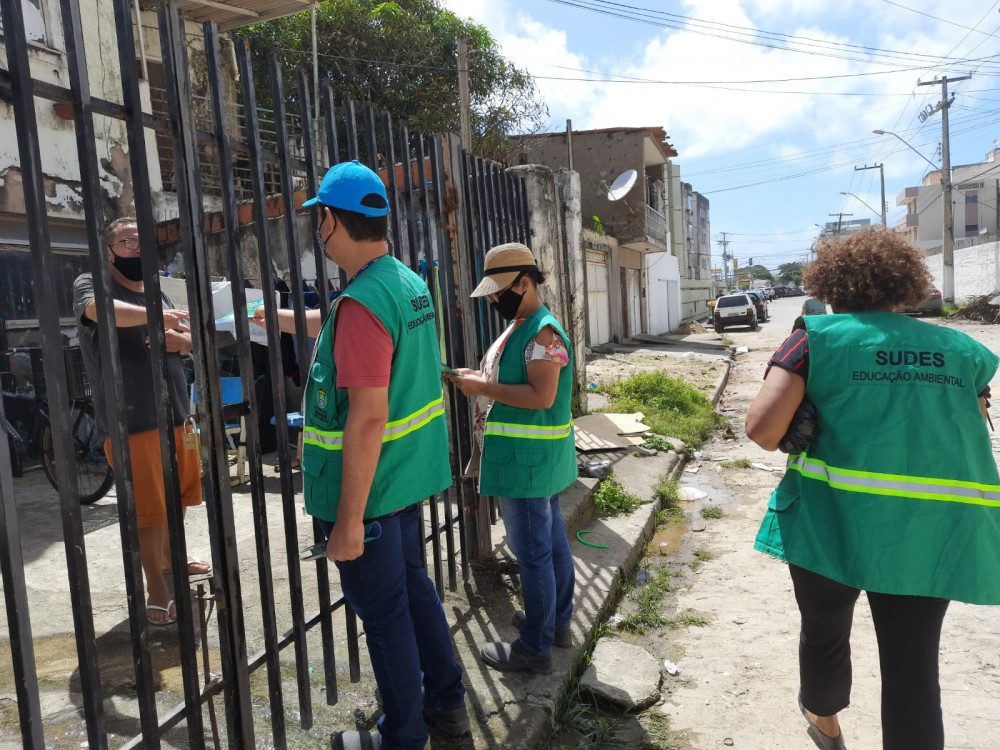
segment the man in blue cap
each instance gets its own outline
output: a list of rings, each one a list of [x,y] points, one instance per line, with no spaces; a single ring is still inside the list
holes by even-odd
[[[319,212],[318,243],[349,279],[318,333],[304,397],[303,470],[306,510],[317,519],[328,537],[327,557],[339,567],[343,594],[362,621],[383,710],[378,733],[347,731],[332,735],[333,750],[423,750],[429,734],[461,736],[469,730],[461,668],[456,661],[444,610],[426,570],[421,503],[452,484],[434,307],[424,281],[389,253],[387,238],[389,208],[385,188],[378,174],[356,161],[334,165],[323,178],[316,198],[304,202]]]

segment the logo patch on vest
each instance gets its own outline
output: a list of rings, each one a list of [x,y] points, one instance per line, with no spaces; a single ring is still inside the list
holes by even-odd
[[[327,404],[327,394],[325,390],[319,389],[317,393],[317,398],[316,403],[317,409],[321,410],[325,412]]]

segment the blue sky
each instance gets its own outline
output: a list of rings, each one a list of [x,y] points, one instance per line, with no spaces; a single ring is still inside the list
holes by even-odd
[[[710,199],[713,240],[723,231],[731,235],[730,251],[743,263],[748,259],[775,269],[779,263],[803,259],[820,226],[842,211],[879,222],[879,170],[854,171],[856,166],[884,163],[889,226],[905,212],[894,200],[906,186],[917,185],[931,166],[892,136],[874,136],[874,128],[898,133],[930,161],[940,166],[941,114],[936,112],[921,122],[919,112],[940,101],[941,86],[917,86],[920,81],[973,74],[973,79],[948,86],[956,94],[951,109],[951,165],[981,162],[1000,135],[1000,0],[841,0],[837,3],[809,0],[443,0],[448,9],[487,26],[508,57],[534,75],[551,117],[550,130],[562,130],[568,117],[576,129],[622,126],[662,126],[677,151],[682,178]]]

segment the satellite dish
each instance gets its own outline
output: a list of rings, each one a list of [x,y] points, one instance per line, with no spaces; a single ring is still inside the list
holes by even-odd
[[[607,196],[610,201],[618,201],[625,197],[635,185],[638,176],[637,171],[633,169],[629,169],[618,176],[613,182],[608,190]]]

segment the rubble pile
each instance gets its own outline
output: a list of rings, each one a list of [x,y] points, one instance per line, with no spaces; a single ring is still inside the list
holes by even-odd
[[[957,318],[992,324],[1000,323],[1000,305],[996,304],[1000,301],[1000,291],[995,291],[990,294],[968,298],[969,302],[951,316]]]
[[[683,335],[686,335],[698,333],[704,333],[708,331],[707,328],[696,321],[688,321],[677,328],[675,333]]]

